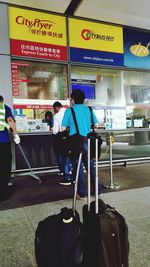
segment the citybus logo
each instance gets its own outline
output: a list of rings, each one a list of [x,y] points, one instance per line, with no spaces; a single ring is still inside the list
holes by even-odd
[[[40,30],[50,30],[52,26],[56,24],[57,23],[52,22],[54,21],[45,20],[41,20],[37,18],[36,18],[33,20],[28,19],[23,17],[24,16],[17,16],[16,19],[16,23],[20,25],[27,26],[25,27],[29,28],[29,32],[32,28],[38,28]]]
[[[88,29],[83,29],[81,33],[82,38],[85,40],[90,40],[91,38],[90,37],[91,31]]]
[[[110,41],[114,41],[114,36],[109,35],[101,34],[94,33],[94,32],[88,29],[84,29],[81,31],[81,35],[84,40],[88,41],[94,39],[92,40],[97,40]]]

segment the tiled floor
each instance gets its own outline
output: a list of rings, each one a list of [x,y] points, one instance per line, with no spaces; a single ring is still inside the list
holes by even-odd
[[[0,211],[0,267],[36,267],[34,252],[34,240],[35,230],[39,221],[52,214],[60,212],[60,209],[65,206],[71,207],[73,202],[69,199],[47,203],[6,210]],[[130,252],[129,257],[129,267],[150,267],[150,181],[148,187],[148,176],[150,180],[149,165],[146,165],[147,169],[147,176],[146,181],[141,173],[141,188],[137,188],[104,193],[102,196],[103,200],[116,208],[125,218],[128,225],[129,231]],[[127,181],[132,180],[130,186],[134,185],[133,177],[137,176],[139,166],[135,166],[127,168],[115,170],[115,178],[117,177],[117,173],[123,177],[125,184],[125,177],[127,177]],[[82,205],[86,203],[86,201],[77,200],[77,209],[79,212],[82,220]],[[144,187],[144,180],[146,184]],[[104,171],[103,174],[107,174]]]

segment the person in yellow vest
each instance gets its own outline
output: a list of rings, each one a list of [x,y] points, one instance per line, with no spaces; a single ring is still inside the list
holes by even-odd
[[[12,159],[11,150],[11,145],[9,132],[9,128],[11,129],[14,139],[15,143],[18,144],[20,143],[20,138],[17,132],[14,118],[11,110],[8,106],[3,103],[3,96],[0,95],[0,201],[3,201],[9,198],[8,185],[10,179],[11,169],[11,163]]]

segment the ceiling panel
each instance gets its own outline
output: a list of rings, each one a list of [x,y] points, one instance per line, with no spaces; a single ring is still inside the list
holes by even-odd
[[[64,13],[71,1],[72,0],[24,0],[26,1],[18,0],[4,0],[3,3],[13,4],[21,6],[35,8],[50,11],[55,12]]]
[[[119,24],[124,25],[136,27],[150,30],[150,1],[148,0],[109,0],[81,0],[81,2],[73,15],[76,16],[110,22]],[[54,12],[63,13],[65,12],[71,1],[72,0],[24,0],[26,1],[18,0],[3,0],[4,3],[8,3],[23,6],[45,10]]]
[[[98,20],[104,21],[130,26],[141,28],[148,29],[150,30],[150,1],[148,0],[112,0],[83,0],[74,15]]]

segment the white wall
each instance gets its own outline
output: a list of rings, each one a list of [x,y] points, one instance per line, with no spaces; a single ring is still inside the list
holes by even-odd
[[[0,3],[0,96],[1,94],[4,98],[4,102],[10,106],[12,109],[12,91],[11,72],[11,66],[10,51],[10,47],[8,30],[8,20],[7,5],[5,4]]]

